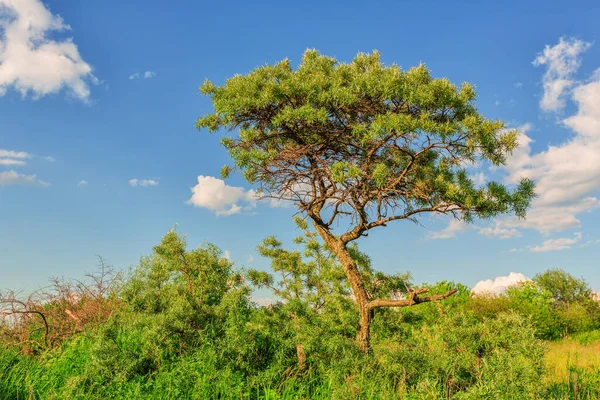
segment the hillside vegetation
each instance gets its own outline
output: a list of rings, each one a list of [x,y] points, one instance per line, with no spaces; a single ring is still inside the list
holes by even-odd
[[[0,399],[9,399],[387,399],[600,399],[600,309],[585,281],[560,270],[550,270],[498,296],[471,296],[468,286],[444,281],[413,290],[409,274],[389,276],[375,270],[367,257],[354,246],[351,251],[359,269],[374,284],[366,289],[391,298],[410,299],[414,290],[436,294],[458,289],[449,298],[401,308],[375,309],[371,331],[372,349],[365,354],[355,340],[359,317],[342,266],[311,230],[298,221],[303,233],[290,251],[273,236],[264,240],[257,249],[271,264],[271,271],[237,269],[216,246],[206,244],[188,251],[184,238],[175,231],[168,232],[150,255],[142,258],[138,266],[124,276],[105,266],[82,282],[54,279],[51,287],[25,298],[5,292],[0,300],[5,318],[0,333]],[[265,307],[252,303],[252,289],[257,286],[271,290],[276,303]]]

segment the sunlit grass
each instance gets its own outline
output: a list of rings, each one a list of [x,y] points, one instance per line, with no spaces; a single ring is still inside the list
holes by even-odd
[[[548,398],[563,399],[600,399],[600,333],[590,338],[590,334],[585,337],[564,339],[558,342],[552,342],[548,344],[548,351],[545,358],[546,370],[544,384],[548,389]]]

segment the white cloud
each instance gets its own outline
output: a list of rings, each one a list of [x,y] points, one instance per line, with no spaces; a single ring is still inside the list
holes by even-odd
[[[227,260],[231,260],[231,254],[229,250],[225,250],[223,253],[223,257],[227,259]]]
[[[31,183],[35,182],[36,174],[28,175],[20,174],[13,170],[8,171],[4,171],[0,172],[0,186],[15,185],[26,183]]]
[[[0,149],[0,158],[4,158],[23,159],[28,159],[32,157],[29,153],[23,152],[11,151],[3,149]]]
[[[135,179],[130,179],[128,182],[131,187],[139,187],[137,186],[145,187],[156,186],[160,183],[158,181],[150,179],[141,180],[134,178]]]
[[[13,170],[7,171],[0,171],[0,186],[16,185],[27,184],[37,184],[41,186],[46,187],[50,186],[50,184],[42,180],[36,180],[36,175],[34,174],[28,175],[20,174]]]
[[[9,166],[21,166],[26,164],[26,162],[22,160],[7,158],[0,158],[0,165]]]
[[[254,262],[254,258],[253,255],[248,255],[247,261],[248,263],[252,263]]]
[[[493,226],[481,228],[478,228],[479,233],[485,236],[492,237],[497,237],[501,239],[507,239],[522,236],[520,232],[516,229],[512,228],[504,228],[498,225],[497,221]]]
[[[133,80],[141,78],[147,79],[152,78],[156,76],[156,72],[152,71],[146,71],[143,73],[136,72],[130,75],[128,79]]]
[[[437,232],[432,232],[426,237],[431,240],[452,238],[456,237],[457,233],[465,231],[468,227],[466,223],[463,221],[455,219],[451,219],[447,227],[441,231]]]
[[[514,286],[521,282],[527,281],[531,280],[521,273],[512,272],[507,276],[500,276],[493,279],[484,280],[477,282],[470,292],[473,294],[490,294],[495,295],[503,293],[508,287]]]
[[[565,238],[553,239],[544,241],[542,245],[534,247],[529,248],[531,252],[542,252],[564,250],[569,249],[575,244],[579,242],[582,238],[582,234],[578,232],[574,234],[574,238]]]
[[[191,198],[186,202],[200,208],[206,208],[218,215],[230,215],[239,213],[246,209],[254,207],[256,200],[255,192],[252,189],[247,191],[243,188],[230,186],[226,185],[225,181],[211,176],[205,176],[202,175],[198,176],[198,184],[191,189],[192,193]]]
[[[521,89],[523,86],[522,82],[516,82],[514,85],[515,88]]]
[[[487,179],[487,178],[484,172],[481,171],[477,173],[470,176],[469,177],[474,183],[475,185],[480,186],[484,185],[486,183]]]
[[[546,234],[552,232],[579,227],[581,223],[578,215],[600,207],[600,201],[597,197],[600,189],[600,73],[596,73],[584,83],[571,81],[569,97],[577,107],[577,111],[560,122],[563,126],[572,130],[576,134],[559,145],[551,145],[541,152],[533,153],[531,146],[532,140],[528,135],[531,125],[521,126],[518,138],[520,146],[508,160],[506,183],[515,184],[520,177],[528,177],[536,182],[536,192],[538,196],[534,200],[525,220],[514,218],[504,218],[497,221],[499,227],[508,229],[531,228]],[[566,41],[562,38],[555,47],[547,46],[542,54],[535,60],[538,65],[547,65],[548,69],[544,79],[558,75],[565,76],[574,73],[580,65],[579,54],[589,47],[589,44],[579,41]],[[555,109],[544,103],[540,105],[544,109]]]
[[[78,184],[78,186],[83,186],[88,185],[88,181],[86,180],[80,180]]]
[[[43,157],[43,159],[49,162],[53,162],[52,163],[56,161],[56,159],[54,157],[50,156],[45,156],[47,157]]]
[[[64,88],[81,101],[88,101],[90,93],[88,82],[97,84],[98,80],[92,73],[92,67],[82,59],[76,46],[71,39],[53,40],[49,38],[51,32],[70,30],[69,26],[64,23],[61,17],[53,15],[40,0],[0,0],[0,70],[0,95],[4,95],[8,88],[13,88],[24,96],[31,92],[35,98],[58,92]]]
[[[545,111],[557,111],[562,109],[565,105],[564,95],[576,82],[572,79],[572,75],[577,71],[580,65],[580,55],[588,49],[592,44],[580,40],[570,39],[565,39],[561,37],[558,44],[554,46],[546,45],[543,51],[537,56],[533,62],[535,66],[545,65],[547,68],[543,78],[543,85],[544,91],[543,96],[540,102],[540,107]]]

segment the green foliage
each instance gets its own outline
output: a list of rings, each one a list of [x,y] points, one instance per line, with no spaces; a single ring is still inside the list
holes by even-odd
[[[552,298],[559,302],[567,304],[589,300],[592,291],[587,282],[583,279],[578,279],[564,270],[558,269],[551,269],[534,276],[533,281],[542,288],[550,292]]]
[[[533,195],[534,183],[524,178],[513,191],[494,181],[478,188],[466,172],[465,165],[483,159],[495,165],[502,165],[517,145],[516,130],[505,130],[503,122],[484,118],[475,108],[475,88],[467,82],[458,87],[445,78],[434,78],[423,64],[405,71],[396,65],[383,65],[378,52],[359,54],[349,63],[343,63],[308,49],[295,71],[288,60],[260,67],[245,75],[235,75],[220,87],[206,80],[200,89],[201,93],[211,96],[215,112],[197,119],[196,128],[239,130],[239,135],[222,139],[233,160],[233,167],[240,170],[249,182],[258,184],[262,194],[293,200],[304,212],[314,208],[315,203],[328,198],[330,207],[340,206],[363,218],[379,220],[390,214],[429,208],[433,205],[462,212],[464,219],[469,220],[474,216],[486,218],[501,213],[513,212],[522,217]]]
[[[271,261],[271,271],[247,271],[247,276],[257,285],[270,286],[281,301],[268,307],[256,307],[241,276],[215,246],[207,244],[188,251],[184,238],[170,230],[149,257],[144,257],[117,294],[119,307],[106,321],[64,341],[61,346],[39,354],[26,354],[9,342],[0,341],[0,399],[33,398],[38,399],[104,398],[263,399],[451,399],[503,399],[576,398],[598,399],[598,371],[583,364],[568,364],[564,380],[552,376],[543,361],[546,346],[538,337],[550,336],[555,323],[559,332],[581,320],[584,298],[568,304],[569,308],[558,307],[550,291],[532,282],[509,290],[505,295],[493,298],[469,296],[468,287],[447,281],[425,286],[434,295],[457,288],[459,293],[443,302],[430,302],[417,307],[376,309],[373,324],[373,351],[366,355],[354,343],[358,317],[340,264],[301,219],[296,220],[303,233],[295,240],[298,250],[287,250],[275,237],[266,238],[258,247],[262,255]],[[410,285],[409,275],[387,276],[374,271],[367,256],[353,246],[352,256],[373,285],[368,290],[388,295]],[[599,344],[597,331],[576,333],[569,346],[581,343],[591,347],[586,356],[591,360]],[[298,365],[297,344],[302,343],[306,358],[303,368]],[[576,329],[587,330],[586,324]]]
[[[591,292],[581,291],[582,285],[563,284],[556,280],[545,278],[556,277],[556,270],[549,270],[548,272],[536,276],[536,281],[521,283],[517,286],[511,287],[503,294],[496,296],[476,296],[467,303],[467,308],[473,311],[477,316],[490,318],[501,312],[511,310],[530,318],[536,329],[538,337],[545,339],[555,340],[569,335],[593,330],[598,328],[600,323],[600,306],[588,296]],[[544,277],[543,284],[536,282],[540,277]],[[552,290],[554,284],[558,284],[560,289]],[[561,272],[559,276],[567,273]]]

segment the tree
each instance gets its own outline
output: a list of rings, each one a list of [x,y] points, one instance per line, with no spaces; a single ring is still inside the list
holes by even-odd
[[[396,220],[416,221],[423,212],[448,214],[469,222],[475,217],[488,218],[508,212],[523,218],[534,194],[534,183],[524,178],[516,188],[510,189],[494,181],[478,188],[467,174],[466,165],[483,160],[494,165],[505,165],[507,155],[517,146],[517,131],[504,129],[504,122],[484,118],[475,108],[475,88],[466,82],[458,88],[447,79],[434,79],[423,64],[404,72],[397,65],[383,66],[378,52],[357,55],[351,63],[343,63],[309,49],[295,71],[288,60],[258,68],[246,75],[236,75],[218,87],[207,80],[200,88],[201,93],[210,95],[215,112],[197,119],[196,128],[239,130],[239,135],[221,139],[234,162],[233,169],[239,169],[250,183],[257,183],[262,197],[293,201],[303,215],[310,219],[319,234],[335,254],[342,266],[352,289],[360,317],[357,341],[363,350],[369,350],[369,328],[374,308],[407,306],[449,297],[455,290],[436,296],[422,296],[424,290],[416,289],[403,299],[374,298],[367,292],[367,286],[348,245],[374,229]],[[227,177],[233,168],[225,165],[221,174]]]
[[[549,291],[554,299],[558,302],[565,304],[575,303],[573,302],[590,300],[592,291],[585,279],[578,279],[569,273],[561,269],[551,269],[542,273],[538,273],[533,277],[533,281],[541,287]]]

